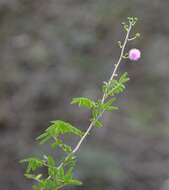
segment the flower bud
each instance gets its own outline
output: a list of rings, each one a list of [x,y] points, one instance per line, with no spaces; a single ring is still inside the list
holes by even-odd
[[[139,49],[131,49],[129,52],[129,59],[132,61],[136,61],[140,59],[141,55],[141,53]]]

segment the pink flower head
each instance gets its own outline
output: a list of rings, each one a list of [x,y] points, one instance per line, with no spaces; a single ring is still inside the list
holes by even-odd
[[[129,59],[132,61],[136,61],[140,59],[141,55],[141,53],[139,49],[131,49],[129,52]]]

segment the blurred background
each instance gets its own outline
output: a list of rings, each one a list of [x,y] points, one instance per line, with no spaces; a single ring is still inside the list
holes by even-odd
[[[142,52],[142,59],[135,63],[124,61],[121,70],[129,73],[131,79],[124,94],[118,98],[119,111],[107,114],[103,117],[104,127],[99,129],[94,129],[78,153],[77,175],[85,184],[81,187],[70,187],[66,189],[75,190],[169,190],[169,84],[169,21],[169,0],[155,0],[151,1],[143,0],[36,0],[0,0],[0,189],[7,190],[30,190],[32,182],[23,178],[24,167],[17,162],[30,155],[38,155],[51,151],[48,146],[38,146],[35,138],[49,125],[49,121],[59,119],[65,120],[85,130],[88,124],[89,112],[70,105],[70,101],[73,97],[82,96],[98,99],[101,95],[100,90],[102,82],[110,77],[113,65],[117,61],[119,54],[119,49],[116,42],[124,38],[124,34],[120,23],[124,21],[127,16],[137,16],[139,20],[135,31],[141,33],[141,38],[129,44],[128,48],[139,48]],[[78,141],[73,136],[70,143],[74,144]]]

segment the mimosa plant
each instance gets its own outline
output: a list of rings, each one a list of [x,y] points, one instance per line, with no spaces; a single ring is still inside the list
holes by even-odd
[[[139,33],[137,33],[133,36],[131,36],[131,31],[137,22],[137,18],[133,17],[128,17],[126,22],[122,23],[125,33],[125,37],[123,42],[117,41],[120,48],[120,55],[118,60],[114,67],[110,78],[107,82],[103,82],[102,91],[103,94],[101,98],[97,100],[92,100],[85,97],[81,97],[73,98],[71,104],[76,104],[81,107],[84,107],[90,110],[91,113],[90,124],[85,132],[82,131],[71,124],[67,122],[59,120],[52,121],[50,125],[37,139],[40,144],[49,143],[53,149],[59,148],[64,152],[62,160],[56,160],[50,155],[43,154],[43,158],[32,157],[22,160],[21,163],[26,162],[27,164],[27,168],[25,174],[26,178],[32,179],[36,181],[35,185],[33,185],[33,190],[57,190],[67,185],[82,185],[81,181],[74,178],[74,170],[77,158],[76,154],[84,140],[86,139],[90,132],[94,127],[102,127],[103,125],[101,119],[104,112],[110,112],[114,111],[118,109],[114,104],[116,100],[116,96],[124,91],[126,87],[126,83],[130,80],[129,79],[127,72],[120,74],[118,69],[123,59],[129,59],[132,61],[136,61],[140,58],[141,54],[138,49],[131,49],[130,51],[126,51],[126,46],[128,42],[134,40],[139,37]],[[79,141],[77,143],[74,148],[66,144],[63,141],[61,137],[67,133],[70,133],[79,137]],[[47,168],[47,176],[40,172],[39,168]]]

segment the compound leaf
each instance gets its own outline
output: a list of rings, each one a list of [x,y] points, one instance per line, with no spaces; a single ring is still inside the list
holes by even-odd
[[[83,97],[79,97],[77,98],[73,98],[71,102],[71,104],[78,104],[78,105],[86,108],[91,109],[95,107],[95,102],[92,100],[88,98]]]

